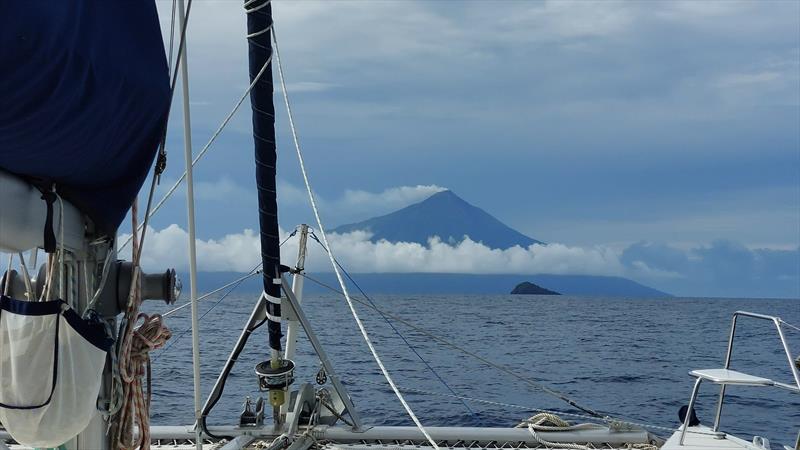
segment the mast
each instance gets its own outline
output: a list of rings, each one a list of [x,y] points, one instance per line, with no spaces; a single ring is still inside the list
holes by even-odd
[[[273,102],[272,49],[271,39],[272,15],[270,0],[246,0],[249,64],[249,72],[251,83],[255,80],[262,67],[266,64],[267,68],[250,93],[256,169],[256,181],[258,196],[261,253],[263,268],[263,299],[266,303],[266,310],[270,359],[269,364],[263,363],[258,365],[256,369],[258,374],[273,375],[287,368],[281,356],[281,288],[279,231],[277,214],[276,177],[275,111]],[[279,407],[285,402],[285,390],[269,388],[269,400],[272,405],[276,426],[280,423]]]
[[[180,61],[183,107],[183,119],[184,151],[186,170],[187,195],[186,200],[187,206],[188,244],[190,283],[193,377],[193,388],[195,420],[196,446],[198,450],[202,449],[201,430],[199,423],[201,412],[201,394],[198,308],[197,299],[196,236],[193,185],[193,178],[191,130],[188,77],[187,48],[185,36],[183,36]],[[185,15],[184,0],[178,0],[178,21],[180,29],[184,29]]]
[[[279,277],[279,267],[280,261],[276,190],[276,166],[275,121],[273,100],[273,79],[270,66],[265,72],[250,93],[256,169],[256,181],[258,197],[261,253],[263,265],[263,288],[268,301],[273,306],[268,306],[269,345],[273,352],[281,351],[280,308],[280,285],[273,281]],[[272,59],[272,51],[270,36],[270,29],[272,25],[271,6],[268,0],[258,0],[254,2],[249,1],[248,17],[249,75],[252,82],[263,65]]]

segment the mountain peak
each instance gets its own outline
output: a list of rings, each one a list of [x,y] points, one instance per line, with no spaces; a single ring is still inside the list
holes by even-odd
[[[386,240],[393,242],[415,242],[426,246],[430,237],[437,236],[443,241],[452,244],[460,243],[467,235],[472,241],[480,242],[491,248],[508,248],[517,245],[524,247],[541,242],[522,234],[504,224],[483,210],[467,202],[450,190],[443,190],[432,195],[420,202],[408,206],[392,213],[352,224],[342,225],[332,232],[344,233],[360,230],[371,232],[373,241]]]
[[[452,191],[448,189],[434,193],[425,199],[416,204],[430,206],[435,205],[438,207],[445,206],[458,207],[469,206],[473,206],[460,197]]]
[[[439,198],[454,197],[460,200],[462,199],[456,195],[452,190],[448,189],[444,189],[444,190],[434,193],[425,200],[428,200],[432,198]]]
[[[440,201],[454,201],[469,204],[451,190],[447,189],[442,191],[437,192],[431,195],[421,202],[419,203],[423,203],[431,201],[435,202]]]

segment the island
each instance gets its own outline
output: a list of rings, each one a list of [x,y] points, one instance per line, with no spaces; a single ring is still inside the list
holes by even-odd
[[[560,293],[553,291],[547,289],[530,282],[523,282],[519,284],[512,290],[511,294],[516,295],[561,295]]]

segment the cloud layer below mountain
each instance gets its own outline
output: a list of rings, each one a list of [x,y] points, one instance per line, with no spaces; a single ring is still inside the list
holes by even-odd
[[[371,243],[369,233],[358,231],[345,234],[330,234],[329,241],[339,261],[350,271],[356,273],[400,272],[510,274],[572,274],[625,276],[677,295],[696,296],[769,297],[800,297],[800,249],[751,249],[730,241],[715,241],[709,244],[683,247],[644,242],[636,243],[625,248],[609,246],[578,247],[555,243],[505,249],[492,249],[469,238],[457,245],[450,245],[433,236],[425,246],[416,243],[379,241]],[[197,240],[198,270],[203,271],[249,271],[260,263],[259,236],[254,230],[246,229],[239,233],[229,234],[219,239]],[[160,230],[148,229],[143,266],[152,270],[168,266],[183,270],[187,267],[186,250],[188,235],[186,231],[174,224]],[[323,248],[311,240],[309,244],[308,271],[331,271]],[[282,249],[283,262],[292,265],[297,251],[297,238],[288,240]],[[288,233],[282,229],[282,239],[288,238]]]

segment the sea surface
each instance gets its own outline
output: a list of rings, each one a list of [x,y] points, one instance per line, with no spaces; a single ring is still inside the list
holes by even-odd
[[[658,299],[583,298],[564,296],[423,296],[374,295],[372,299],[378,307],[563,394],[588,407],[616,417],[666,428],[676,428],[678,407],[687,403],[693,381],[687,374],[690,369],[722,368],[732,313],[740,309],[778,316],[795,325],[800,324],[800,300],[676,298]],[[550,409],[568,413],[581,413],[559,400],[395,322],[405,341],[374,310],[356,306],[387,368],[399,386],[508,404],[481,403],[408,391],[405,397],[425,425],[512,426],[536,412],[528,408]],[[382,377],[360,335],[343,297],[311,294],[302,302],[306,313],[366,423],[376,425],[409,425],[413,424]],[[193,423],[192,366],[189,307],[167,319],[174,336],[164,349],[153,352],[153,425]],[[748,439],[761,434],[774,442],[793,443],[800,428],[800,395],[777,389],[729,387],[722,419],[722,429]],[[201,371],[203,395],[207,395],[257,299],[255,294],[231,294],[218,303],[219,296],[203,300],[200,306]],[[789,383],[791,374],[776,331],[770,322],[744,319],[738,324],[732,368]],[[245,396],[259,397],[253,366],[268,357],[266,325],[253,334],[228,381],[223,397],[208,419],[209,425],[236,424]],[[313,382],[320,365],[304,335],[300,336],[296,358],[298,382]],[[718,390],[708,383],[702,387],[697,412],[702,422],[711,424]],[[800,353],[800,331],[785,331],[795,354]],[[664,436],[667,432],[654,428],[655,433]]]

